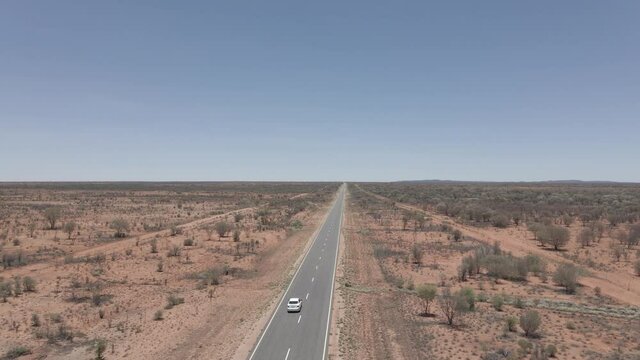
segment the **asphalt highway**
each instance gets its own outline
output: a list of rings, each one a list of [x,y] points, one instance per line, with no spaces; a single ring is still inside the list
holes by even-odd
[[[335,201],[309,249],[279,303],[250,356],[249,360],[318,360],[325,359],[326,354],[333,293],[333,287],[344,204],[346,184],[340,188]],[[288,299],[294,297],[302,298],[302,307],[300,313],[288,313],[286,307]]]

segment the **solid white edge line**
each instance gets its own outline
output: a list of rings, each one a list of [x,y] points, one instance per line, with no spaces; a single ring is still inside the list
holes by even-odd
[[[334,265],[333,274],[333,279],[331,285],[331,291],[330,298],[328,315],[326,332],[325,337],[323,353],[322,359],[324,360],[326,355],[328,340],[329,330],[331,318],[331,314],[333,293],[335,285],[335,279],[337,264],[338,253],[339,251],[340,235],[342,227],[341,226],[344,214],[344,196],[341,203],[343,207],[341,212],[337,242],[336,247],[335,261]],[[346,184],[345,189],[344,194],[346,194]]]
[[[315,244],[316,241],[323,228],[333,209],[332,205],[326,216],[323,223],[317,233],[312,243],[307,250],[302,260],[292,278],[288,286],[284,292],[267,325],[263,330],[261,335],[258,341],[252,351],[251,355],[248,360],[252,360],[255,355],[255,353],[259,346],[274,318],[282,304],[289,290],[297,276],[308,255]]]

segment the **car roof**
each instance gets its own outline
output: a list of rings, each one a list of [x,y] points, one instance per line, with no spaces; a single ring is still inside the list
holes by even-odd
[[[291,298],[290,297],[289,302],[295,301],[296,302],[300,301],[300,298]]]

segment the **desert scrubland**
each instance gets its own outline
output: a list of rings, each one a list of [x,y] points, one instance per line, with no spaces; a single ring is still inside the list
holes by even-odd
[[[86,359],[99,358],[162,359],[216,359],[245,358],[263,318],[288,280],[291,271],[337,190],[339,184],[322,183],[5,183],[0,186],[0,357]]]
[[[344,228],[345,241],[337,282],[340,295],[335,330],[338,339],[331,353],[338,359],[549,359],[636,359],[640,357],[640,227],[640,186],[631,184],[590,184],[365,183],[350,185]]]

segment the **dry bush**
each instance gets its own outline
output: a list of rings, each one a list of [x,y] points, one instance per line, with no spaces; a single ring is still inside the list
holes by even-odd
[[[173,308],[173,307],[184,303],[184,298],[175,296],[175,295],[172,294],[167,297],[167,304],[164,308],[168,310]]]
[[[220,238],[225,237],[231,229],[231,227],[227,222],[223,221],[222,221],[215,224],[215,229],[219,237]]]
[[[531,337],[535,336],[541,324],[541,320],[540,316],[538,312],[534,310],[528,310],[523,313],[520,317],[520,326],[524,332],[526,337]]]
[[[130,227],[129,222],[123,218],[116,218],[111,222],[110,227],[112,229],[116,231],[114,235],[114,237],[119,238],[123,238],[127,236],[127,232],[129,231]]]
[[[167,254],[167,257],[177,257],[181,255],[181,251],[182,251],[181,247],[178,245],[173,245],[169,250]]]

